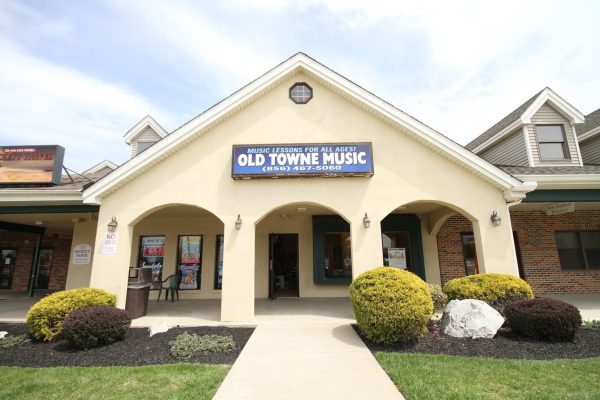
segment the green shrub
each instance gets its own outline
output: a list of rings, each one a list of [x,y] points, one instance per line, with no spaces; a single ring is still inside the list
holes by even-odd
[[[360,331],[369,339],[375,342],[389,344],[399,342],[409,342],[417,340],[420,335],[427,331],[427,322],[433,313],[433,303],[429,286],[417,276],[406,271],[388,267],[379,267],[359,275],[350,286],[350,293],[354,314]]]
[[[449,300],[477,299],[484,301],[501,312],[506,304],[519,300],[531,299],[534,297],[530,285],[519,277],[507,274],[487,273],[483,273],[454,279],[447,282],[444,286],[443,290],[447,295]]]
[[[106,306],[96,306],[78,310],[68,315],[64,320],[62,336],[71,344],[82,349],[86,349],[100,345],[113,343],[118,340],[122,340],[127,332],[131,323],[131,317],[127,311],[117,308]]]
[[[572,341],[576,333],[581,326],[582,322],[581,316],[579,310],[574,306],[565,302],[553,299],[537,298],[538,299],[517,301],[507,305],[505,308],[505,312],[509,325],[514,332],[534,339],[568,341]]]
[[[235,343],[232,336],[206,335],[199,336],[193,333],[184,332],[184,333],[178,335],[174,341],[169,342],[171,353],[178,361],[187,361],[194,355],[198,353],[205,354],[216,352],[230,352],[236,349]]]
[[[587,321],[583,321],[582,329],[583,328],[589,330],[600,330],[600,320],[585,320]]]
[[[431,293],[433,303],[434,307],[434,311],[440,311],[444,309],[448,302],[448,297],[443,291],[441,286],[436,284],[429,284],[429,286]]]
[[[0,348],[8,348],[20,345],[24,343],[26,343],[30,342],[30,340],[27,334],[21,334],[23,335],[14,336],[8,335],[4,337],[4,338],[0,340]]]
[[[94,306],[115,306],[116,302],[116,295],[103,290],[92,288],[81,288],[57,292],[42,299],[32,306],[27,314],[26,320],[29,330],[34,338],[49,341],[57,339],[60,335],[62,331],[63,322],[66,316],[77,310]]]

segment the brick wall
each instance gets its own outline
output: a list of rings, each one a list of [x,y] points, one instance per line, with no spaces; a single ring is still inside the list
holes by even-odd
[[[0,249],[16,249],[16,255],[11,291],[26,291],[28,288],[34,250],[36,243],[37,235],[25,234],[9,234],[0,234]],[[42,248],[53,249],[53,258],[51,266],[48,289],[52,291],[60,290],[64,290],[65,286],[70,254],[71,242],[71,238],[62,238],[57,235],[45,235],[42,240]]]
[[[600,210],[585,210],[554,216],[547,216],[544,211],[511,211],[511,216],[513,228],[517,233],[525,277],[537,295],[548,293],[600,293],[600,270],[561,270],[554,232],[558,230],[572,231],[577,230],[600,230]]]
[[[569,293],[573,294],[594,293],[600,293],[600,270],[561,270],[554,232],[560,230],[600,230],[600,210],[585,210],[554,216],[547,216],[544,211],[511,211],[512,225],[517,234],[521,252],[521,257],[525,278],[532,287],[536,295],[542,295],[550,293]],[[472,231],[472,224],[463,216],[457,215],[448,219],[441,228],[437,236],[441,280],[443,284],[449,280],[458,277],[465,276],[465,268],[462,250],[461,233]]]
[[[438,252],[441,281],[442,285],[452,279],[465,276],[466,272],[462,246],[461,232],[472,232],[473,228],[471,222],[462,215],[454,215],[445,222],[440,229],[437,235]]]

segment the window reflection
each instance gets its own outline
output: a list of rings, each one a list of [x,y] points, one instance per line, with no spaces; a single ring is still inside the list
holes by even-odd
[[[324,233],[324,254],[325,278],[352,278],[351,242],[350,234],[347,232],[337,232],[335,233]]]

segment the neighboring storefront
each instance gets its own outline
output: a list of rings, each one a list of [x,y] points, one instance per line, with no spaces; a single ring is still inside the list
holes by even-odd
[[[563,232],[600,230],[594,201],[585,203],[588,211],[577,205],[577,216],[545,215],[548,201],[537,203],[532,196],[538,181],[504,170],[459,145],[305,55],[299,53],[168,135],[150,116],[145,118],[124,136],[133,157],[103,178],[80,188],[77,207],[95,207],[96,212],[71,215],[69,264],[65,287],[94,286],[117,292],[119,306],[124,306],[130,267],[151,267],[154,289],[174,274],[181,275],[180,296],[185,299],[221,299],[221,316],[223,321],[245,321],[254,319],[254,298],[301,297],[346,297],[352,277],[381,264],[408,270],[431,283],[443,283],[452,278],[478,272],[498,272],[524,276],[538,293],[600,291],[597,275],[568,270],[569,258],[577,257],[568,245],[575,241],[581,245],[584,262],[597,254],[588,244],[597,240],[586,233],[555,233],[554,227]],[[558,242],[567,244],[561,251],[550,251]],[[577,287],[580,278],[589,282],[584,289]],[[7,191],[0,188],[3,203]],[[22,219],[21,225],[34,225]]]

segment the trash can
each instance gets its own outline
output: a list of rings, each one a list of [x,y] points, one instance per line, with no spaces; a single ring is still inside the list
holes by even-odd
[[[141,317],[147,314],[148,301],[149,297],[149,291],[152,280],[152,272],[151,268],[131,268],[130,267],[125,309],[130,314],[133,319]]]

